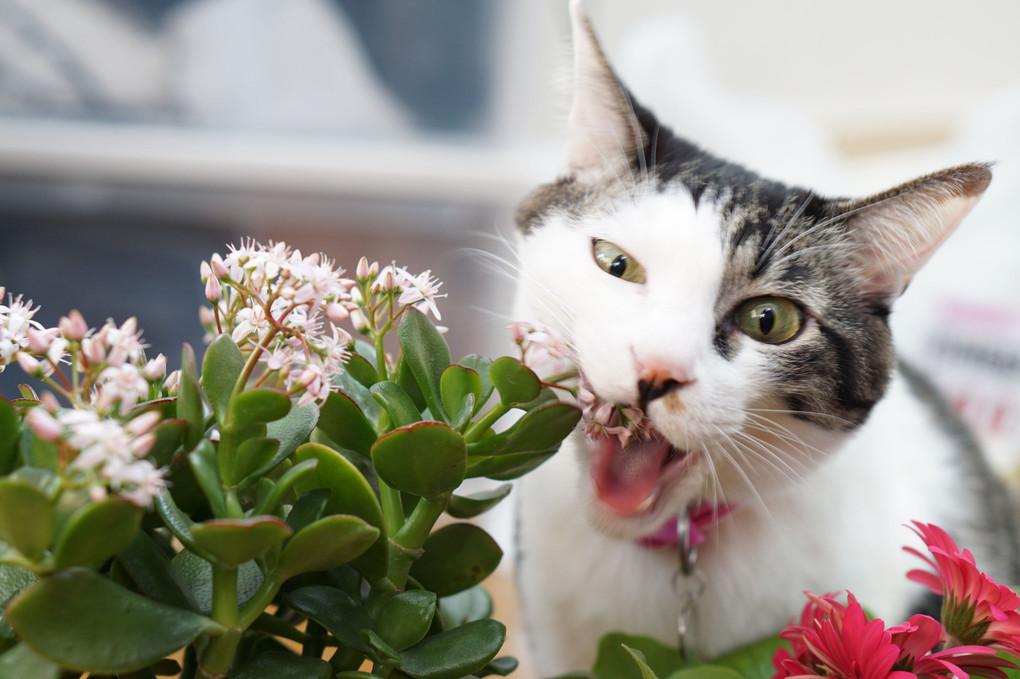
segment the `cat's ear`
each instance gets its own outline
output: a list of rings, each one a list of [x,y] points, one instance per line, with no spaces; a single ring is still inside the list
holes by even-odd
[[[569,118],[566,158],[567,174],[575,176],[594,171],[616,171],[622,165],[631,163],[647,144],[647,136],[635,115],[627,92],[614,73],[605,56],[581,0],[571,0],[570,7],[573,41],[573,100]]]
[[[903,292],[913,276],[952,232],[978,201],[991,180],[991,171],[987,165],[971,164],[952,168],[924,176],[880,194],[862,200],[841,202],[835,205],[840,214],[849,215],[847,223],[858,246],[858,255],[865,275],[874,292],[895,298]]]

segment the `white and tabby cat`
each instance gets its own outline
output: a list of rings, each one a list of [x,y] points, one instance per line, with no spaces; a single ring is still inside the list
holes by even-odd
[[[707,658],[776,632],[804,606],[803,590],[824,593],[847,588],[890,625],[933,603],[904,573],[922,564],[900,548],[915,537],[904,525],[912,519],[939,524],[975,553],[979,564],[1004,582],[1013,581],[1017,551],[1011,504],[972,442],[920,376],[895,360],[888,323],[890,307],[919,268],[973,206],[991,180],[988,166],[976,164],[942,170],[864,200],[832,199],[772,181],[711,155],[671,132],[635,102],[614,75],[578,2],[572,2],[575,78],[565,174],[534,192],[518,211],[521,270],[517,317],[547,325],[565,336],[592,391],[605,401],[643,407],[655,430],[623,448],[611,438],[592,441],[576,431],[558,454],[524,481],[519,502],[519,580],[538,675],[590,668],[598,637],[611,630],[650,635],[674,644],[683,591],[700,588],[695,579],[673,580],[678,570],[678,548],[647,538],[695,507],[726,510],[707,527],[698,562],[705,588],[689,618],[692,651]]]

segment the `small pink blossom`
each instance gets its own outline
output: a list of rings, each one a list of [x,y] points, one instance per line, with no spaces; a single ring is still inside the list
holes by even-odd
[[[61,318],[59,322],[59,326],[62,336],[69,340],[80,341],[84,339],[89,332],[89,328],[82,314],[77,310],[73,310],[66,316]]]
[[[101,372],[97,381],[98,388],[93,401],[96,408],[103,412],[110,411],[115,404],[119,404],[118,410],[119,414],[127,414],[141,400],[147,396],[149,388],[148,382],[135,365],[129,364],[109,366]]]
[[[222,298],[222,288],[219,281],[216,277],[210,275],[206,280],[205,287],[205,295],[207,300],[214,303]]]
[[[164,378],[166,374],[167,359],[164,354],[160,353],[154,358],[147,362],[141,371],[143,377],[150,382],[156,382]]]
[[[63,428],[59,421],[54,417],[43,407],[34,407],[29,409],[26,415],[26,421],[37,437],[45,441],[52,442],[58,441],[63,433]]]
[[[34,357],[23,351],[19,351],[15,356],[16,361],[23,372],[30,376],[43,376],[42,364]]]
[[[445,294],[438,294],[438,290],[443,284],[431,275],[431,270],[426,270],[416,276],[411,275],[406,269],[398,268],[396,272],[398,285],[403,289],[398,299],[398,304],[405,306],[412,306],[424,313],[430,312],[438,320],[442,319],[435,301],[436,297],[445,297]]]

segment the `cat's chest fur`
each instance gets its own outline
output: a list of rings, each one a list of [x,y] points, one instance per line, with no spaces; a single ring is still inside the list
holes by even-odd
[[[905,524],[913,520],[939,524],[975,554],[981,567],[1006,582],[1015,581],[1018,551],[1011,504],[971,441],[914,370],[896,363],[888,321],[893,304],[919,269],[974,205],[992,178],[987,166],[975,164],[943,170],[864,199],[827,198],[773,181],[709,154],[672,132],[633,100],[611,70],[579,4],[573,1],[575,81],[564,175],[530,195],[517,212],[520,237],[517,319],[543,325],[563,338],[581,375],[577,398],[586,407],[582,426],[553,458],[523,481],[519,498],[519,576],[525,616],[539,676],[589,668],[600,636],[613,629],[674,643],[684,589],[698,585],[674,580],[680,564],[675,550],[638,544],[673,518],[705,505],[735,509],[709,528],[697,562],[706,586],[692,613],[690,642],[696,654],[710,657],[778,631],[803,607],[803,593],[851,589],[864,604],[893,624],[904,621],[924,593],[904,572],[920,565],[900,548],[913,537]]]

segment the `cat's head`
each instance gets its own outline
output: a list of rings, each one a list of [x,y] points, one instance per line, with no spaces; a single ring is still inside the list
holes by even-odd
[[[520,249],[519,318],[549,325],[571,344],[581,373],[599,398],[615,403],[642,406],[656,428],[649,439],[622,448],[611,438],[585,441],[580,459],[593,517],[608,531],[623,536],[645,535],[673,515],[698,502],[742,502],[798,480],[865,420],[886,387],[895,363],[888,322],[890,307],[916,272],[977,201],[992,177],[986,165],[967,165],[941,171],[865,199],[825,198],[811,191],[768,180],[710,154],[674,134],[634,100],[612,72],[579,2],[572,2],[575,81],[564,176],[538,189],[519,207]]]

